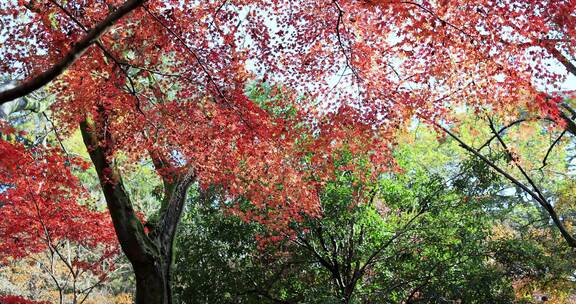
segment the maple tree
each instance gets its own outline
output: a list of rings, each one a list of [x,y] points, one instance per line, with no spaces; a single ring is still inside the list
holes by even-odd
[[[394,166],[389,157],[396,129],[414,117],[440,126],[443,121],[454,121],[453,111],[463,106],[514,116],[522,107],[573,131],[570,109],[552,89],[558,90],[567,73],[547,66],[547,61],[559,62],[570,73],[576,73],[570,57],[574,52],[575,1],[511,1],[491,2],[447,1],[421,2],[399,1],[183,1],[43,1],[11,1],[0,3],[0,21],[3,25],[2,73],[14,79],[23,74],[25,79],[13,88],[0,92],[0,103],[5,104],[50,83],[46,90],[57,97],[50,109],[68,135],[79,127],[98,177],[120,245],[134,267],[137,285],[136,303],[171,303],[170,273],[176,229],[190,185],[198,181],[204,187],[211,184],[222,184],[231,198],[246,197],[257,212],[240,212],[245,218],[266,224],[282,235],[287,224],[306,215],[319,215],[318,188],[331,177],[332,150],[346,144],[357,150],[375,152],[372,161],[386,170]],[[117,159],[121,154],[134,163],[150,158],[164,185],[158,215],[144,227],[125,186]],[[243,93],[247,82],[259,77],[265,82],[285,84],[279,108],[295,105],[290,116],[252,101]],[[15,159],[31,153],[3,140],[7,157],[2,159],[5,181],[24,180],[24,171],[13,166]],[[554,215],[552,206],[532,188],[524,186],[546,208],[572,247],[576,242]],[[64,200],[69,198],[61,189],[70,185],[71,175],[54,170],[68,179],[54,178],[47,186]],[[49,171],[66,165],[55,149],[39,155],[52,162]],[[307,166],[317,166],[314,177],[306,173]],[[314,159],[306,159],[307,151],[317,152]]]
[[[98,176],[122,248],[134,267],[137,285],[136,302],[141,303],[170,302],[169,283],[173,241],[177,223],[186,197],[187,188],[201,175],[203,183],[225,183],[231,196],[247,195],[258,208],[271,210],[266,218],[255,214],[254,219],[275,224],[279,228],[303,212],[317,213],[314,207],[315,183],[304,183],[296,168],[299,164],[286,163],[289,151],[281,151],[282,145],[292,145],[300,135],[297,128],[287,128],[280,119],[263,120],[268,114],[254,106],[243,94],[243,82],[239,80],[230,93],[218,92],[216,101],[206,92],[187,97],[196,102],[182,102],[173,98],[163,100],[162,87],[149,87],[157,92],[158,100],[148,99],[149,105],[140,104],[142,92],[136,93],[134,85],[133,77],[144,77],[130,75],[123,65],[109,65],[109,73],[104,72],[105,83],[89,83],[98,80],[91,74],[107,60],[116,60],[113,54],[102,57],[99,52],[89,51],[82,60],[90,58],[80,66],[67,72],[64,81],[53,88],[60,95],[55,105],[59,121],[73,129],[80,123],[82,134]],[[124,187],[119,170],[114,164],[113,157],[120,151],[127,153],[134,161],[148,154],[164,182],[164,195],[156,224],[146,223],[147,229],[142,225]],[[180,88],[177,95],[180,99],[198,87]],[[249,176],[244,179],[238,172],[244,165],[249,167]],[[334,138],[327,136],[320,143],[330,143]],[[190,124],[181,124],[181,119],[192,120]],[[257,176],[267,177],[263,183],[258,180]],[[122,104],[126,111],[122,112],[116,107]],[[127,84],[132,88],[127,91],[123,88]],[[290,202],[304,202],[300,206]],[[24,174],[19,169],[13,174]],[[267,158],[267,162],[260,164],[261,160]],[[242,160],[243,166],[235,166]],[[278,191],[264,191],[273,188]],[[208,75],[210,82],[215,81]],[[335,128],[329,124],[327,128]]]
[[[2,187],[0,215],[7,220],[0,223],[0,236],[3,241],[0,257],[1,264],[8,264],[17,259],[32,258],[39,253],[46,254],[46,259],[40,258],[34,259],[41,270],[49,275],[52,284],[59,294],[59,303],[64,303],[65,293],[71,290],[72,303],[83,303],[95,287],[106,281],[115,264],[119,251],[112,224],[107,213],[92,210],[85,204],[80,203],[89,197],[71,169],[85,170],[87,163],[80,160],[61,155],[59,149],[39,147],[28,147],[18,139],[14,129],[4,128],[0,150],[2,176],[0,180]],[[55,268],[57,263],[63,263],[66,271],[64,276],[60,276]],[[91,281],[88,285],[80,283]]]

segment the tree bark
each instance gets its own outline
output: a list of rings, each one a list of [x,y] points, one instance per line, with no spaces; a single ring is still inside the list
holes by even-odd
[[[145,232],[143,225],[137,217],[120,173],[111,160],[112,153],[108,150],[112,143],[110,135],[105,128],[100,127],[106,119],[105,113],[101,111],[100,123],[86,120],[80,124],[83,139],[98,175],[119,243],[123,251],[132,265],[136,281],[136,304],[172,304],[171,281],[171,271],[174,240],[178,222],[179,222],[188,189],[196,177],[193,170],[189,169],[182,175],[177,177],[169,184],[165,184],[166,194],[160,214],[160,222],[149,233]]]
[[[344,287],[342,291],[343,296],[342,300],[343,304],[349,304],[352,298],[352,295],[354,291],[355,287],[355,286],[348,285]]]
[[[151,263],[137,265],[133,265],[136,279],[136,294],[135,303],[142,304],[171,303],[171,290],[168,281],[166,268],[167,264],[163,263],[161,257],[157,257],[161,265],[155,265]]]

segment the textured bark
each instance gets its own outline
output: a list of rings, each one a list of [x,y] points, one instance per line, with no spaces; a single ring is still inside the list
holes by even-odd
[[[133,265],[136,279],[136,295],[135,304],[144,304],[171,303],[171,291],[170,286],[166,284],[168,281],[166,275],[167,274],[163,266],[150,264],[141,265]]]

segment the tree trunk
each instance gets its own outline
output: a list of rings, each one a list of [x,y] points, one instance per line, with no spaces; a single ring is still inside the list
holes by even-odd
[[[172,303],[170,282],[169,277],[169,270],[168,272],[169,265],[159,266],[161,265],[146,264],[148,265],[133,265],[136,279],[136,295],[135,304],[168,304]]]
[[[345,304],[349,304],[352,298],[352,295],[354,291],[354,286],[348,285],[344,287],[342,291],[342,303]]]
[[[111,160],[112,154],[108,147],[112,147],[110,134],[102,126],[106,125],[106,114],[101,111],[100,121],[94,122],[86,120],[80,124],[83,139],[99,178],[102,189],[118,240],[123,251],[133,267],[136,281],[136,304],[172,304],[171,283],[171,272],[173,248],[177,225],[180,219],[189,186],[194,182],[196,177],[192,168],[185,168],[184,174],[176,174],[164,179],[165,196],[159,214],[159,220],[147,233],[137,216],[122,180],[121,174]],[[169,163],[155,153],[150,153],[157,169],[169,167]]]

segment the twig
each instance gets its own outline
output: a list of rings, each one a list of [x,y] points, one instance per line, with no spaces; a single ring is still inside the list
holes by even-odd
[[[547,151],[547,152],[542,162],[542,166],[539,168],[542,169],[547,165],[547,160],[549,156],[555,145],[559,144],[558,143],[565,134],[568,131],[564,130],[561,133],[552,144]]]

